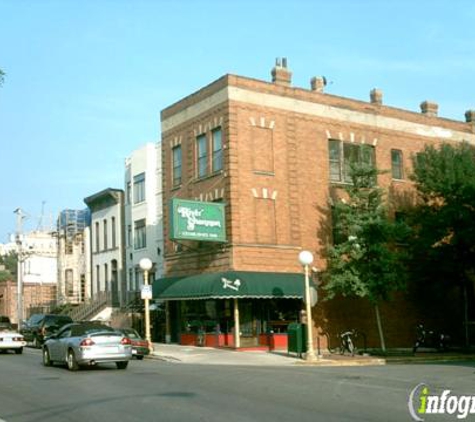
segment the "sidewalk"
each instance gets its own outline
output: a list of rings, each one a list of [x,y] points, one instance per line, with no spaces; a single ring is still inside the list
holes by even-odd
[[[299,366],[368,366],[392,364],[451,362],[475,361],[475,354],[451,353],[423,353],[399,355],[397,354],[384,357],[358,355],[353,357],[348,355],[332,354],[322,355],[317,362],[307,362],[294,354],[288,354],[285,350],[271,351],[237,351],[233,349],[186,346],[172,344],[154,343],[154,352],[147,358],[176,363],[191,364],[217,365],[270,366],[286,367]]]
[[[368,356],[330,355],[324,355],[316,362],[309,363],[294,354],[287,354],[286,350],[272,351],[237,351],[233,349],[219,349],[206,347],[184,346],[173,344],[153,343],[154,350],[148,358],[156,359],[169,362],[190,364],[219,365],[269,366],[303,366],[307,365],[318,366],[349,366],[372,365],[383,365],[387,362],[383,359]]]

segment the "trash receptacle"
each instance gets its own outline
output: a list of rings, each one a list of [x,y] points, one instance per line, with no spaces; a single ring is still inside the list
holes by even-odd
[[[304,324],[296,323],[292,323],[288,325],[287,333],[288,335],[288,353],[292,352],[298,354],[300,358],[302,354],[306,352],[306,333]]]

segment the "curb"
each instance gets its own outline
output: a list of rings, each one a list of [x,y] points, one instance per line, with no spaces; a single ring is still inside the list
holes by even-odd
[[[145,357],[152,360],[158,360],[162,361],[178,363],[179,362],[183,362],[183,361],[173,356],[159,355],[150,354]]]
[[[301,362],[297,362],[296,365],[313,366],[318,366],[327,367],[331,366],[336,367],[340,367],[363,366],[382,366],[388,363],[383,359],[358,360],[350,361],[352,360],[330,360],[326,359],[328,360],[323,360],[315,362],[307,362],[303,361]]]
[[[398,357],[392,357],[386,358],[387,364],[416,364],[421,363],[423,364],[428,363],[433,363],[460,362],[475,361],[475,356],[471,355],[468,356],[459,355],[455,356],[426,356]]]

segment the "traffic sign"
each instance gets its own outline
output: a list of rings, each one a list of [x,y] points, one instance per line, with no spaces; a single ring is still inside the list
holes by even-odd
[[[143,285],[141,291],[141,298],[145,300],[146,299],[152,299],[152,286],[148,285]]]

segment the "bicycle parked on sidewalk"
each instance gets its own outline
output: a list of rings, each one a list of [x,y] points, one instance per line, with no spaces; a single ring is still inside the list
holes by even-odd
[[[358,333],[356,329],[353,329],[346,331],[339,334],[340,340],[340,354],[344,355],[347,352],[353,356],[357,353],[357,348],[355,342],[358,335]]]
[[[446,334],[432,330],[427,330],[423,324],[418,324],[416,328],[416,340],[413,347],[413,353],[415,354],[420,347],[434,348],[438,351],[447,351],[449,347],[450,340],[450,336]]]
[[[343,355],[348,352],[352,356],[358,353],[357,340],[360,336],[363,340],[363,346],[366,351],[366,336],[355,329],[352,329],[341,332],[337,334],[337,340],[339,344],[336,348],[332,348],[329,333],[325,332],[320,333],[327,338],[327,346],[330,353],[338,353]]]

